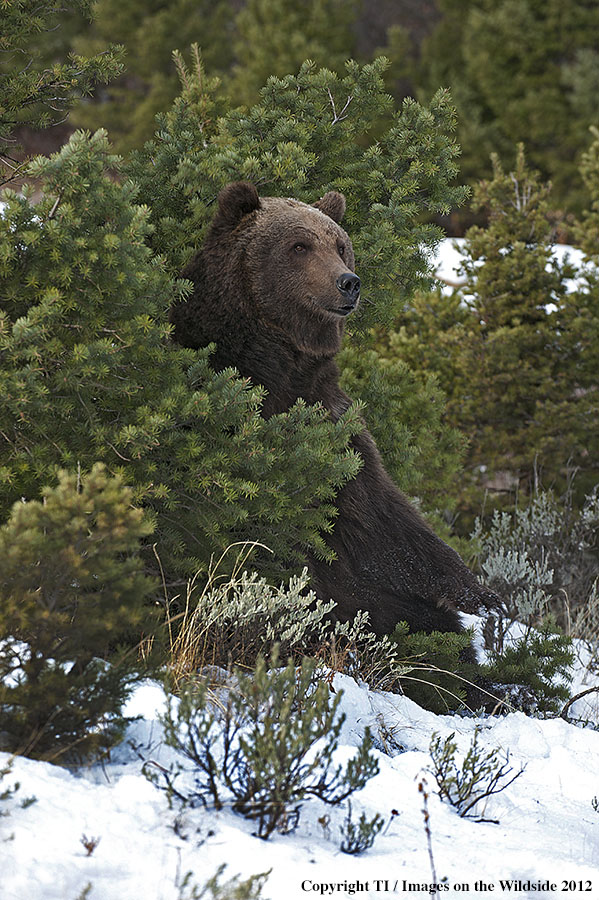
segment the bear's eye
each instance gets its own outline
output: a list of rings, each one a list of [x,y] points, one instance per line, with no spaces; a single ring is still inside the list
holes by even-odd
[[[308,248],[306,244],[299,242],[293,246],[293,251],[296,253],[300,254],[306,252]]]
[[[341,244],[338,247],[338,252],[341,258],[345,258],[346,250],[345,245]]]

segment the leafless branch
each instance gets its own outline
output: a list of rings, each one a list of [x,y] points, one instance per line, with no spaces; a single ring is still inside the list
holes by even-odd
[[[567,720],[567,715],[568,711],[573,704],[578,700],[587,695],[591,693],[599,693],[599,686],[594,686],[583,691],[579,693],[570,699],[565,705],[560,713],[560,717]]]
[[[333,113],[333,117],[332,124],[334,125],[348,117],[346,112],[353,99],[353,96],[348,96],[347,100],[342,110],[338,114],[336,108],[335,101],[331,92],[330,88],[327,88],[329,99],[332,107]]]
[[[54,218],[62,197],[62,192],[60,192],[57,197],[48,215],[48,219],[50,220]]]

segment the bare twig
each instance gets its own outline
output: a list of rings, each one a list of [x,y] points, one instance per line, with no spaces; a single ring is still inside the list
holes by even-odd
[[[112,449],[119,458],[125,461],[131,461],[131,459],[126,457],[119,452],[114,446],[113,444],[107,441],[107,445]]]
[[[427,790],[428,785],[425,777],[423,775],[418,784],[418,791],[423,795],[423,806],[422,810],[427,843],[428,854],[431,870],[433,892],[431,895],[431,900],[439,900],[440,895],[439,893],[437,877],[432,847],[432,835],[430,827],[430,815],[428,807],[428,802],[429,794]]]
[[[510,780],[498,787],[499,782],[502,778],[506,778],[514,770],[503,765],[495,775],[488,790],[480,794],[459,812],[461,817],[467,817],[469,812],[478,802],[502,791],[514,782],[524,771],[526,767],[522,766]],[[482,823],[500,824],[499,820],[493,819],[481,818],[476,819],[477,822]]]
[[[560,717],[567,720],[567,715],[568,711],[573,704],[578,700],[587,695],[591,693],[599,693],[599,686],[594,686],[583,691],[579,693],[570,699],[565,705],[560,713]]]
[[[335,102],[332,94],[330,88],[327,88],[329,99],[332,107],[333,113],[333,117],[332,124],[334,125],[348,117],[346,110],[347,111],[353,99],[353,96],[348,96],[347,100],[343,108],[339,114],[337,113],[336,108]]]
[[[87,837],[84,833],[81,837],[80,841],[86,851],[88,857],[91,856],[98,845],[101,839],[100,837]]]
[[[59,193],[48,215],[48,220],[52,220],[56,213],[62,198],[62,192]]]

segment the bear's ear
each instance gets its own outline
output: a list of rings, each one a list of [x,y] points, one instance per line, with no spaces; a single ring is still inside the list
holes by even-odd
[[[339,223],[341,222],[345,213],[346,205],[346,201],[344,195],[336,191],[331,191],[326,194],[312,205],[317,208],[336,222]]]
[[[231,183],[221,190],[218,196],[218,211],[214,220],[213,227],[222,230],[233,230],[240,223],[244,216],[260,208],[260,199],[256,188],[252,183],[239,181]]]

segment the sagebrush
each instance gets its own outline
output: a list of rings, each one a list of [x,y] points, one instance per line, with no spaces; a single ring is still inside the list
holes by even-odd
[[[252,672],[235,671],[219,689],[211,690],[205,678],[190,679],[183,687],[177,700],[170,696],[167,712],[162,719],[166,743],[179,751],[192,765],[190,781],[180,765],[167,769],[149,764],[144,768],[148,777],[168,794],[171,801],[193,806],[210,802],[219,810],[226,803],[236,812],[258,823],[256,835],[266,840],[274,831],[287,832],[297,828],[303,803],[310,798],[316,798],[328,804],[337,805],[366,784],[378,771],[378,765],[370,750],[371,741],[368,729],[354,757],[344,768],[333,763],[345,716],[339,713],[340,691],[332,697],[328,683],[315,679],[316,662],[305,657],[297,668],[291,660],[281,669],[275,652],[269,664],[260,656]]]

